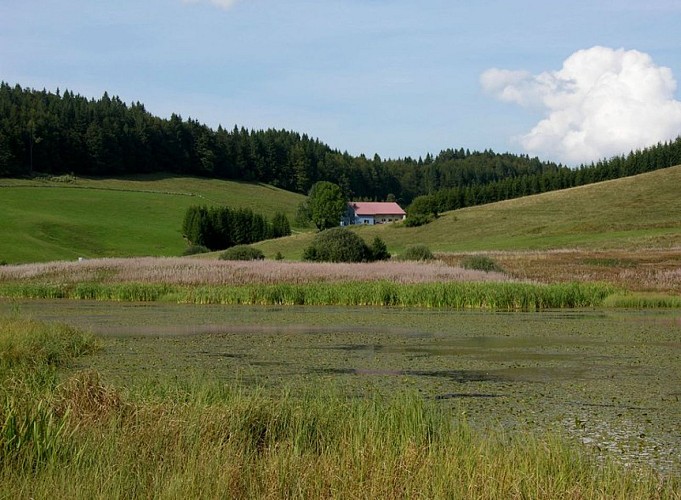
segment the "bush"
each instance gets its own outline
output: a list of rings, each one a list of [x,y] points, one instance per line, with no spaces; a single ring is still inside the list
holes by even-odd
[[[437,217],[439,212],[439,206],[436,197],[433,195],[422,195],[415,198],[409,206],[407,212],[409,217],[416,215],[432,215],[433,217]]]
[[[372,252],[362,238],[350,230],[341,227],[337,227],[320,232],[316,235],[310,246],[305,249],[303,259],[308,261],[325,262],[364,262],[373,260]]]
[[[374,239],[370,248],[373,260],[388,260],[391,256],[384,241],[380,237],[376,236]]]
[[[460,265],[466,269],[477,270],[487,272],[504,272],[503,268],[500,267],[496,261],[489,257],[484,255],[470,255],[472,256],[467,256],[462,259]]]
[[[408,246],[405,251],[400,257],[401,260],[422,261],[429,260],[433,260],[434,257],[431,251],[426,245],[420,244],[415,244],[417,245]]]
[[[186,256],[198,254],[207,253],[211,251],[206,247],[201,245],[193,245],[188,247],[182,252],[182,256]]]
[[[239,260],[243,261],[254,260],[260,260],[264,259],[264,255],[261,250],[247,245],[238,245],[225,250],[220,256],[220,260]]]
[[[404,227],[416,227],[424,225],[429,223],[433,221],[435,217],[432,215],[418,214],[414,214],[408,216],[404,221]]]

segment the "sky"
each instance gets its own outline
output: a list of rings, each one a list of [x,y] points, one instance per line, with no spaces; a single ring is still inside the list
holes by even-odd
[[[681,136],[681,35],[681,0],[590,0],[586,1],[516,0],[119,0],[112,2],[89,0],[0,0],[0,81],[47,91],[66,90],[91,98],[100,98],[105,91],[128,103],[140,101],[155,116],[192,118],[211,127],[293,130],[314,137],[340,151],[384,158],[421,157],[451,148],[527,154],[573,166],[621,154]]]

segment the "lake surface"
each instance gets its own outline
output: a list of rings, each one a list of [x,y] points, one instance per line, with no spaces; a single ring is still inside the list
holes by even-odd
[[[570,310],[535,313],[505,313],[385,308],[202,306],[155,303],[117,303],[57,300],[0,302],[0,313],[14,311],[39,319],[64,321],[90,330],[103,338],[103,351],[79,361],[81,366],[95,368],[114,384],[131,385],[142,379],[200,377],[232,384],[263,387],[270,391],[312,389],[328,383],[357,396],[374,392],[416,391],[451,410],[454,416],[463,416],[477,428],[501,426],[507,430],[560,430],[604,456],[612,456],[630,465],[649,464],[666,473],[681,474],[681,311]]]

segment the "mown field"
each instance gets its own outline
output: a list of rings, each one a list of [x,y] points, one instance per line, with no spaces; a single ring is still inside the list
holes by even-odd
[[[195,178],[171,177],[155,175],[121,179],[92,179],[64,177],[41,180],[0,179],[0,209],[4,215],[0,221],[0,260],[9,263],[41,262],[56,260],[76,260],[80,257],[178,256],[186,246],[180,231],[185,211],[191,205],[225,205],[238,208],[250,208],[269,217],[277,211],[284,211],[292,222],[296,208],[302,200],[302,196],[265,185]]]

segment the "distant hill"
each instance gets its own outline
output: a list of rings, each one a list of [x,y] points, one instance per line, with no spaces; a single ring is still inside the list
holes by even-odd
[[[0,179],[0,235],[0,262],[16,263],[115,256],[177,256],[186,248],[180,230],[186,209],[191,205],[225,205],[236,208],[249,208],[270,218],[277,211],[283,211],[292,223],[296,208],[305,197],[267,185],[156,174],[104,180],[77,178],[69,176],[48,178],[41,180]]]
[[[330,181],[339,185],[348,199],[371,201],[394,199],[404,206],[417,204],[411,211],[442,212],[643,173],[681,163],[681,137],[574,169],[527,155],[449,148],[418,158],[383,159],[378,154],[354,156],[336,149],[304,133],[282,130],[248,130],[242,127],[212,129],[196,120],[173,114],[167,119],[154,116],[139,102],[128,104],[105,92],[101,99],[89,99],[69,91],[40,91],[0,82],[0,178],[30,178],[37,172],[53,175],[74,174],[78,176],[116,177],[164,172],[178,175],[263,183],[305,195],[316,181]]]
[[[400,253],[408,244],[423,243],[435,251],[455,252],[493,250],[539,250],[569,248],[582,248],[597,249],[622,248],[627,249],[681,247],[681,165],[630,177],[447,212],[430,224],[415,228],[392,225],[356,228],[357,232],[369,242],[376,234],[386,242],[391,252]],[[258,245],[269,256],[279,251],[287,258],[301,258],[303,250],[312,238],[312,234],[303,234],[280,240],[264,242]]]
[[[186,246],[179,231],[187,206],[200,204],[250,208],[267,216],[282,210],[293,223],[295,211],[303,196],[261,184],[160,175],[148,175],[117,179],[90,179],[65,176],[40,180],[0,179],[0,235],[0,261],[11,263],[99,257],[148,255],[165,256],[179,255]],[[681,165],[630,177],[447,212],[425,227],[409,228],[393,225],[355,228],[369,242],[376,234],[385,240],[391,252],[398,253],[412,243],[426,243],[433,251],[536,250],[567,248],[655,248],[681,246]],[[270,259],[279,251],[287,259],[299,259],[314,234],[303,232],[289,237],[257,244]]]

